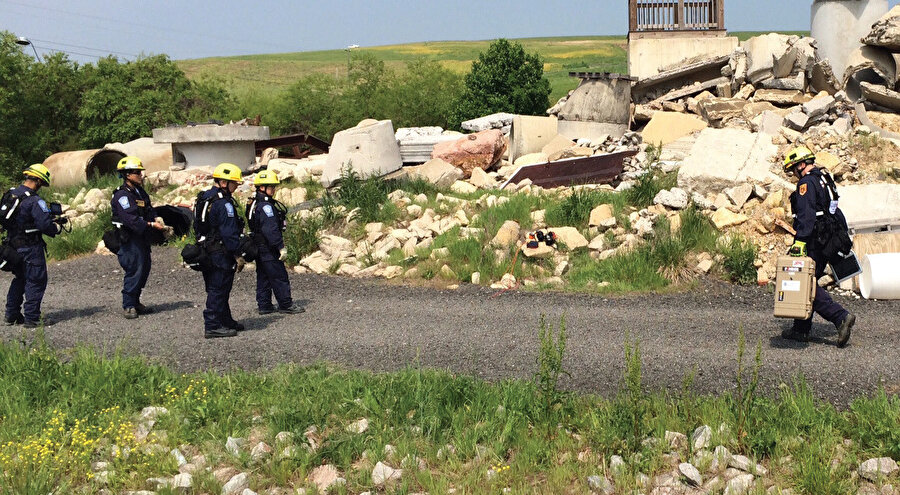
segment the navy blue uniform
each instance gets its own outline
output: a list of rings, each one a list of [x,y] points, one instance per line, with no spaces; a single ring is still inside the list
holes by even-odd
[[[209,232],[202,242],[208,251],[212,267],[202,271],[207,296],[206,307],[203,313],[205,331],[236,327],[237,323],[232,316],[229,304],[229,299],[233,284],[236,268],[236,257],[240,252],[240,239],[243,228],[243,224],[236,207],[228,190],[215,186],[202,194],[203,200],[213,199],[206,214],[206,223],[209,227]]]
[[[279,260],[279,251],[284,248],[283,233],[285,221],[282,211],[283,207],[266,194],[257,192],[253,202],[249,205],[247,215],[250,228],[254,241],[258,247],[257,264],[256,272],[257,280],[256,296],[258,308],[263,311],[273,310],[272,298],[273,292],[279,309],[286,309],[291,307],[293,303],[288,275],[284,262]]]
[[[13,270],[14,278],[9,287],[5,314],[7,321],[20,320],[24,317],[25,322],[39,322],[41,315],[41,304],[48,282],[45,253],[46,245],[41,235],[56,236],[62,228],[54,222],[47,203],[32,190],[23,184],[14,189],[14,193],[22,199],[17,209],[15,228],[8,233],[8,242],[23,257],[23,263]],[[24,299],[24,316],[22,310]]]
[[[149,239],[150,229],[148,222],[154,221],[156,214],[151,204],[150,197],[142,187],[124,184],[113,192],[111,203],[113,224],[117,227],[121,246],[117,254],[119,262],[124,272],[122,299],[123,308],[134,308],[138,307],[142,290],[145,286],[151,269],[151,243]]]
[[[842,225],[846,225],[843,214],[837,207],[837,199],[833,200],[827,187],[821,171],[817,168],[813,168],[808,174],[801,178],[796,191],[791,194],[790,201],[794,217],[793,226],[796,231],[795,240],[806,242],[808,256],[815,260],[816,270],[816,281],[822,276],[827,262],[814,235],[816,219],[829,211],[838,218]],[[830,294],[825,290],[817,285],[813,306],[814,312],[819,314],[823,318],[837,326],[847,317],[848,312],[831,298]],[[802,333],[808,334],[811,330],[812,316],[806,320],[794,320],[794,329]]]

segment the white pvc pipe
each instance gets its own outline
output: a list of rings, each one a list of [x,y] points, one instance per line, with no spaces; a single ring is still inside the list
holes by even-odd
[[[860,277],[860,290],[863,297],[867,299],[900,299],[900,253],[867,254],[863,259],[862,266],[862,273]]]

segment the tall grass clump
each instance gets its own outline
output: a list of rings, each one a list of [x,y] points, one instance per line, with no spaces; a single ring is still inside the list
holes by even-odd
[[[635,182],[632,187],[623,192],[628,204],[636,207],[641,208],[651,205],[655,197],[661,190],[670,189],[676,186],[677,182],[677,175],[673,173],[665,174],[652,168],[638,178]]]
[[[81,227],[74,227],[68,232],[63,232],[52,238],[45,237],[47,244],[47,252],[50,258],[60,260],[76,255],[93,252],[96,248],[105,230],[111,227],[111,211],[108,207],[98,211],[92,221]]]
[[[580,188],[574,188],[570,195],[559,202],[551,205],[546,209],[545,219],[548,225],[571,226],[578,228],[587,228],[591,210],[601,204],[613,202],[613,195],[605,192]]]
[[[559,328],[555,332],[552,325],[548,326],[545,319],[545,315],[541,315],[538,335],[540,346],[536,362],[535,380],[539,399],[545,417],[550,417],[564,404],[566,396],[559,388],[559,381],[562,376],[570,374],[563,367],[563,360],[565,356],[567,336],[564,316],[560,318]]]
[[[364,178],[359,175],[351,166],[341,172],[340,185],[335,194],[336,201],[350,210],[358,209],[355,218],[363,223],[376,222],[380,221],[389,223],[397,217],[399,212],[396,206],[388,200],[388,194],[392,191],[391,184],[375,176]]]
[[[509,197],[509,201],[504,202],[488,208],[480,214],[477,220],[473,222],[473,227],[479,227],[484,228],[488,240],[490,240],[497,232],[505,221],[510,220],[517,221],[522,229],[530,229],[533,224],[531,217],[531,212],[541,208],[545,201],[542,197],[520,194]]]
[[[287,228],[284,234],[284,241],[287,252],[286,263],[293,265],[297,264],[300,260],[316,251],[321,241],[320,231],[325,224],[325,220],[322,215],[314,215],[301,218],[298,216],[289,217],[290,219],[287,224]]]
[[[756,282],[757,277],[756,268],[754,264],[757,254],[757,250],[752,241],[747,240],[740,236],[734,236],[720,244],[719,249],[720,253],[724,256],[723,265],[731,281],[743,284],[752,284]]]

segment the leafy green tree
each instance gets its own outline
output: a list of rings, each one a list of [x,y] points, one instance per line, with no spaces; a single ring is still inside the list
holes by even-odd
[[[265,123],[269,125],[274,134],[295,133],[302,132],[307,133],[329,141],[334,133],[351,125],[346,117],[346,103],[342,96],[347,86],[345,82],[327,74],[313,73],[302,78],[289,87],[274,105],[273,113],[265,116]]]
[[[544,113],[549,106],[550,84],[543,74],[543,59],[537,54],[527,54],[521,44],[503,39],[498,39],[473,62],[471,71],[465,76],[465,89],[457,101],[453,122],[457,123],[473,118],[497,112],[505,112],[529,115],[539,115]]]
[[[192,83],[181,70],[166,55],[157,55],[122,64],[113,56],[99,60],[95,66],[88,66],[86,72],[87,89],[79,110],[81,139],[83,145],[89,147],[99,147],[109,142],[119,141],[123,142],[150,135],[153,128],[175,123],[182,123],[193,118],[204,121],[210,118],[222,117],[226,112],[227,96],[220,83],[210,80],[199,83]]]
[[[391,92],[394,99],[393,117],[396,127],[419,126],[438,126],[446,128],[450,127],[455,103],[463,89],[463,79],[461,75],[443,67],[439,62],[425,59],[418,59],[407,63],[406,73],[397,76]]]
[[[58,151],[72,149],[77,142],[76,117],[83,86],[82,70],[64,54],[58,53],[46,56],[43,63],[39,63],[22,52],[12,33],[0,32],[0,178],[6,183],[15,178],[24,167],[31,163],[43,161],[48,155]]]

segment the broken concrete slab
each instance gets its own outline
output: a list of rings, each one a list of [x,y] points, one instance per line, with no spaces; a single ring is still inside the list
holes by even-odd
[[[654,99],[674,89],[678,89],[692,84],[697,81],[708,81],[722,77],[721,70],[729,63],[730,55],[721,56],[690,63],[681,66],[640,80],[632,87],[632,95],[635,102],[642,102]]]
[[[794,69],[797,65],[798,59],[798,50],[791,48],[781,56],[775,59],[772,71],[774,78],[786,78],[796,73]]]
[[[677,100],[715,88],[723,84],[730,84],[732,78],[726,77],[719,77],[703,82],[698,82],[681,88],[675,89],[655,99],[652,103],[660,103]]]
[[[873,231],[882,227],[891,226],[896,230],[900,225],[900,184],[870,184],[866,185],[839,186],[840,202],[840,207],[846,218],[850,228],[859,231]]]
[[[766,101],[776,105],[787,106],[791,106],[804,103],[810,100],[811,96],[807,95],[800,91],[792,90],[766,89],[760,89],[755,92],[753,97],[755,101]]]
[[[745,100],[733,98],[728,99],[724,98],[711,98],[698,103],[698,107],[703,118],[709,122],[717,122],[729,118],[741,116],[744,108],[749,103]]]
[[[770,89],[793,90],[804,91],[806,88],[806,77],[804,72],[800,72],[795,75],[783,78],[773,78],[764,80],[758,83],[763,88]]]
[[[748,70],[747,77],[750,82],[755,84],[773,76],[773,71],[776,59],[781,57],[789,50],[791,43],[800,39],[797,37],[773,33],[754,37],[743,42],[742,46],[748,55]]]
[[[340,177],[342,173],[350,167],[362,177],[381,176],[399,169],[402,165],[399,145],[395,137],[394,129],[390,120],[382,120],[370,125],[343,130],[336,133],[332,141],[328,157],[324,166],[321,182],[325,187],[331,187]]]
[[[445,134],[441,127],[433,126],[428,127],[404,128],[397,129],[395,133],[395,137],[399,143],[401,158],[404,163],[424,163],[431,159],[431,154],[435,145],[439,142],[456,140],[460,136],[451,134]]]
[[[442,142],[435,145],[432,155],[433,158],[440,158],[454,166],[461,169],[465,178],[471,177],[473,167],[487,170],[499,161],[506,150],[506,139],[499,129],[491,129],[464,136],[456,141]]]
[[[900,92],[894,91],[883,86],[865,82],[860,83],[861,93],[866,101],[870,101],[886,108],[896,111],[900,111]]]
[[[759,183],[772,182],[789,188],[789,183],[769,170],[775,162],[779,150],[771,141],[771,135],[759,134],[740,129],[718,129],[708,128],[701,132],[690,154],[684,161],[678,172],[678,184],[680,188],[705,195],[709,193],[716,194],[726,189],[752,181]],[[729,158],[722,161],[723,155]]]
[[[555,153],[548,155],[548,161],[552,162],[564,159],[593,156],[594,151],[591,147],[575,146],[576,147],[569,148],[555,152]]]
[[[746,120],[751,121],[763,113],[768,111],[776,113],[780,113],[782,110],[772,104],[772,103],[764,101],[757,102],[748,102],[743,108],[742,115]]]
[[[822,96],[818,96],[807,102],[802,105],[803,112],[811,119],[814,119],[828,113],[834,106],[837,100],[831,95],[824,95]]]
[[[861,40],[864,44],[869,45],[883,47],[895,52],[900,51],[900,6],[895,6],[871,26],[871,31]]]
[[[784,117],[778,113],[771,111],[766,111],[754,118],[752,124],[756,127],[757,132],[766,134],[772,136],[778,135],[784,121]]]
[[[538,152],[558,135],[557,117],[552,116],[548,117],[517,115],[513,118],[510,136],[509,160],[514,163],[518,158],[528,154]]]
[[[809,72],[808,84],[810,89],[815,92],[825,91],[832,95],[839,91],[839,84],[830,62],[826,60],[822,60],[815,63]]]
[[[540,152],[535,153],[530,153],[526,155],[521,156],[515,160],[514,165],[519,166],[531,165],[538,163],[545,163],[549,161],[547,154]]]
[[[599,141],[603,138],[612,136],[616,139],[621,138],[628,130],[628,124],[619,124],[592,122],[560,120],[558,123],[558,134],[572,140],[584,139],[588,139],[592,141]]]
[[[809,121],[809,117],[805,114],[801,112],[796,112],[788,115],[784,120],[784,126],[785,126],[796,131],[803,131],[806,127]]]
[[[893,87],[897,76],[897,69],[891,52],[884,48],[865,45],[851,53],[844,74],[843,85],[848,97],[853,101],[858,101],[862,95],[860,86],[861,82],[877,83],[887,87]]]
[[[642,132],[643,142],[655,145],[666,145],[682,137],[697,131],[705,129],[709,125],[705,121],[693,116],[685,114],[672,112],[656,112]]]
[[[474,132],[478,132],[491,129],[506,129],[504,134],[508,132],[509,128],[512,124],[515,114],[505,113],[496,113],[462,122],[460,128]]]

